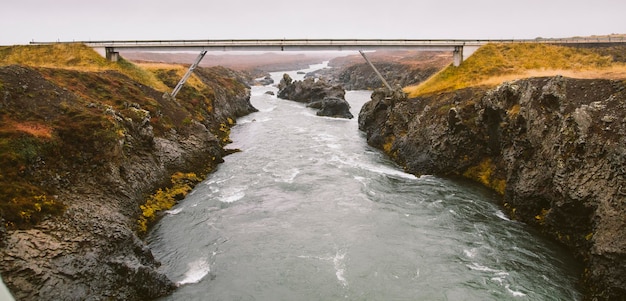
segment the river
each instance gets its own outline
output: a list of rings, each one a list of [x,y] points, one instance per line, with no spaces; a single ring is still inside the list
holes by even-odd
[[[147,239],[156,259],[162,262],[161,271],[181,286],[164,300],[580,300],[576,284],[580,268],[566,251],[542,237],[523,224],[507,219],[492,193],[474,185],[431,176],[418,177],[405,173],[379,151],[367,145],[365,137],[358,129],[357,118],[350,120],[320,117],[302,104],[277,98],[264,93],[276,87],[252,87],[251,103],[261,111],[239,119],[231,131],[232,148],[240,148],[241,152],[227,156],[222,164],[156,224]],[[348,91],[346,96],[355,117],[370,95],[369,91]],[[293,79],[301,79],[303,75],[289,72]],[[278,81],[283,72],[271,74]],[[315,64],[309,71],[324,66]]]

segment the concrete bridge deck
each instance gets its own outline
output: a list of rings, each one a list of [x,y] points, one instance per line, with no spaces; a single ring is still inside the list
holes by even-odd
[[[35,44],[81,43],[94,48],[112,48],[116,50],[167,51],[179,51],[183,50],[198,51],[244,51],[248,50],[257,51],[305,51],[328,50],[360,50],[364,51],[381,49],[416,50],[452,50],[456,47],[473,46],[481,46],[488,43],[537,43],[560,44],[591,44],[626,43],[626,38],[600,37],[602,38],[535,39],[513,39],[509,40],[501,39],[381,39],[253,39],[189,40],[129,40],[53,42],[30,42]]]

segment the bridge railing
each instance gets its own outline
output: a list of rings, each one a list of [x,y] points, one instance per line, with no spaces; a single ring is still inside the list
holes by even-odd
[[[206,47],[210,48],[229,47],[245,48],[250,47],[271,47],[275,46],[294,47],[301,47],[346,46],[390,47],[394,46],[403,47],[438,46],[478,46],[490,43],[533,43],[566,44],[607,43],[626,43],[626,37],[573,37],[575,38],[551,39],[553,38],[519,39],[404,39],[228,39],[206,40],[125,40],[91,41],[53,42],[31,42],[31,44],[81,43],[93,47],[136,48],[181,47]]]

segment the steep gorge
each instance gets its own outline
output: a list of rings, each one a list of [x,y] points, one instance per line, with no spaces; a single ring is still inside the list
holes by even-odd
[[[117,70],[89,71],[9,65],[0,68],[0,134],[2,151],[2,186],[5,193],[2,200],[4,221],[0,227],[0,269],[4,281],[18,300],[140,300],[154,298],[171,292],[176,285],[156,270],[159,265],[138,234],[142,231],[139,217],[166,208],[145,208],[145,199],[160,187],[170,187],[177,181],[191,186],[217,165],[227,153],[223,148],[228,142],[228,128],[233,125],[235,118],[255,111],[249,101],[249,89],[236,78],[245,76],[223,68],[198,68],[195,76],[202,84],[185,86],[176,100],[164,99],[161,92],[138,81]],[[154,72],[157,78],[167,84],[177,81],[177,73],[165,68]],[[52,208],[49,203],[61,205]]]

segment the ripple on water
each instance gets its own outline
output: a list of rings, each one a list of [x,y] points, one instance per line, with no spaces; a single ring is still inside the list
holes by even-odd
[[[235,191],[235,192],[231,194],[227,194],[218,199],[221,200],[219,201],[226,203],[232,203],[237,201],[245,197],[245,192],[243,191]]]

